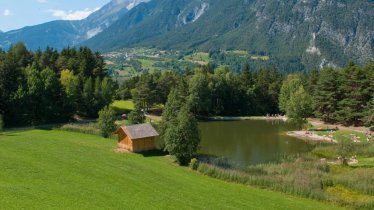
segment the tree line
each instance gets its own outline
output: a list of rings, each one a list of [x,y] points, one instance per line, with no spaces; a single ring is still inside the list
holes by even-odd
[[[148,109],[156,104],[165,104],[172,89],[177,87],[181,87],[187,96],[187,100],[191,107],[195,115],[203,116],[222,115],[240,116],[241,115],[262,115],[279,113],[278,104],[278,97],[284,76],[274,68],[266,68],[255,71],[251,70],[247,64],[240,73],[235,73],[227,68],[212,69],[209,65],[198,68],[193,71],[187,69],[182,73],[170,72],[146,74],[132,78],[124,83],[119,89],[117,93],[118,98],[126,99],[131,98],[143,108]]]
[[[0,50],[0,115],[3,116],[4,124],[8,126],[21,125],[32,125],[46,123],[66,121],[70,119],[76,114],[86,117],[97,117],[99,110],[112,101],[117,85],[106,74],[104,61],[99,52],[92,52],[88,47],[72,48],[66,48],[59,52],[52,48],[46,48],[44,51],[38,50],[34,52],[28,50],[24,44],[19,43],[12,46],[7,52]]]
[[[373,128],[374,124],[374,61],[363,66],[359,66],[351,62],[343,69],[330,68],[326,68],[319,70],[312,71],[306,74],[296,74],[290,75],[285,80],[282,86],[279,101],[280,109],[290,117],[300,120],[313,116],[318,118],[327,123],[337,123],[349,126],[367,126]]]
[[[290,74],[282,74],[274,68],[262,68],[254,71],[246,64],[238,74],[227,68],[212,69],[209,65],[198,68],[193,71],[186,69],[183,73],[169,72],[156,72],[151,74],[147,73],[133,78],[125,82],[119,89],[116,97],[123,98],[133,98],[140,108],[148,109],[155,104],[165,104],[172,89],[180,86],[192,111],[197,116],[205,116],[220,115],[225,116],[262,115],[282,113],[300,123],[308,117],[317,117],[328,123],[336,123],[359,126],[363,125],[372,126],[374,119],[373,113],[374,101],[374,61],[362,66],[350,63],[342,69],[334,68],[324,68],[320,70]]]

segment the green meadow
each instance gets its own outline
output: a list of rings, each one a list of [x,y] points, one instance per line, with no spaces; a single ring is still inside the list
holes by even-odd
[[[122,114],[131,112],[135,107],[134,102],[131,100],[115,100],[111,105],[111,106],[117,114]]]
[[[325,203],[296,197],[281,193],[259,189],[238,184],[230,183],[204,176],[187,168],[177,166],[170,157],[156,153],[138,154],[119,153],[115,152],[116,142],[96,136],[71,132],[52,130],[29,130],[31,131],[9,132],[0,135],[0,209],[285,209],[320,210],[327,209],[331,210],[340,208]]]

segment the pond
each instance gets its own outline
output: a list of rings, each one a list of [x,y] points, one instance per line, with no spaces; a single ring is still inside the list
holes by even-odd
[[[295,128],[286,122],[280,121],[250,120],[245,121],[224,121],[202,122],[199,125],[202,140],[200,146],[200,153],[220,157],[224,157],[233,162],[240,165],[246,165],[272,162],[279,160],[284,155],[296,154],[310,151],[310,145],[303,141],[286,135],[287,131],[295,130]]]

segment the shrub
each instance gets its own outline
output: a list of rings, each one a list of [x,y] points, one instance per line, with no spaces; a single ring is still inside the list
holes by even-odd
[[[348,166],[348,157],[353,154],[352,153],[354,150],[354,144],[349,140],[342,140],[339,142],[338,149],[338,154],[341,156],[342,162],[343,165]]]
[[[194,159],[191,159],[189,166],[192,170],[197,170],[197,169],[199,165],[199,163],[197,159],[196,158],[192,158]]]

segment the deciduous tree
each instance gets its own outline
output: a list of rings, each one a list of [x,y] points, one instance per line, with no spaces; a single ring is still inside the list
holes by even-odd
[[[116,128],[115,121],[115,113],[113,109],[109,106],[105,106],[102,110],[100,110],[98,114],[99,116],[98,124],[101,132],[101,134],[104,138],[108,138],[115,129]]]
[[[200,138],[197,121],[190,111],[188,105],[184,105],[180,111],[175,121],[177,123],[173,126],[169,127],[166,131],[164,138],[165,138],[165,150],[169,152],[170,154],[175,156],[177,160],[180,165],[187,165],[194,156],[196,156],[198,148],[200,142]]]

